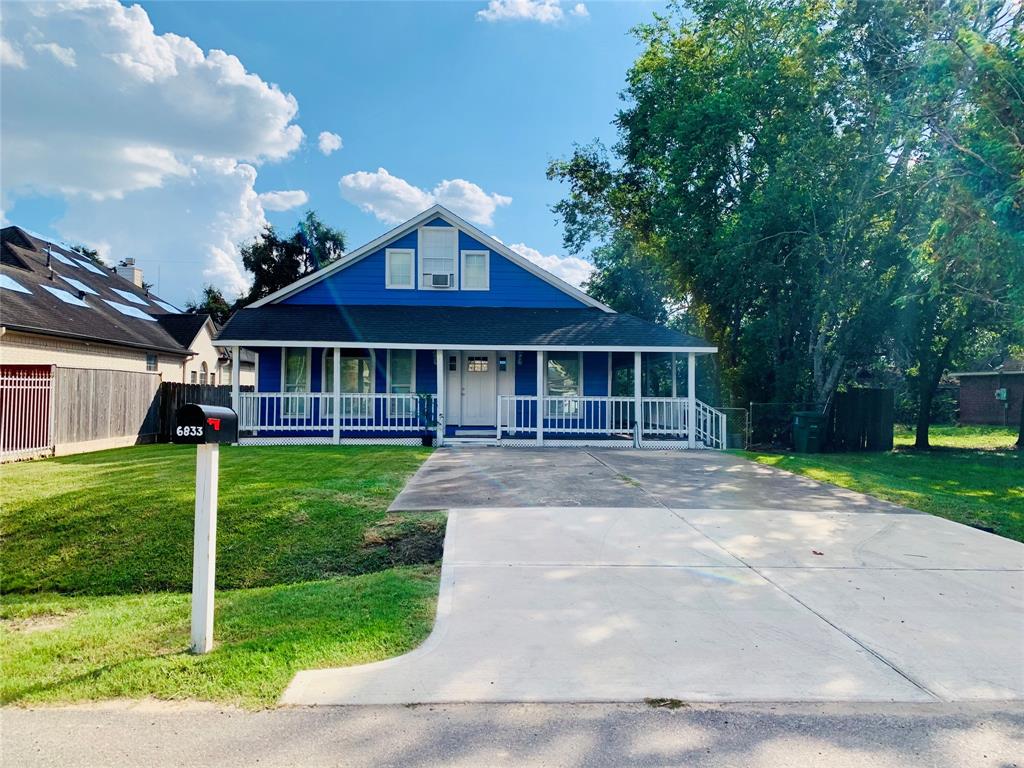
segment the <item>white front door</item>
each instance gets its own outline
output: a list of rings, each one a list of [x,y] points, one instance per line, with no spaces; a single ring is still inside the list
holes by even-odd
[[[461,356],[462,388],[461,425],[494,425],[496,416],[496,369],[494,352],[464,351]]]

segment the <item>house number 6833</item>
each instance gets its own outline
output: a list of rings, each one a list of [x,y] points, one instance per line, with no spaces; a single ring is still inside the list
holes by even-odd
[[[201,437],[203,434],[203,426],[178,426],[176,429],[177,436],[186,437]]]

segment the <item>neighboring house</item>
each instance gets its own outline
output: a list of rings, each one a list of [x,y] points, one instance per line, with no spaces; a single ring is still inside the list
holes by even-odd
[[[192,356],[183,362],[178,381],[189,384],[218,385],[230,384],[232,367],[229,350],[214,345],[214,338],[219,330],[208,314],[185,313],[156,315],[157,322],[182,346],[192,352]],[[255,382],[255,354],[247,350],[241,352],[240,381],[241,386],[252,386]]]
[[[960,385],[959,402],[959,424],[981,424],[1011,426],[1015,427],[1020,424],[1022,403],[1024,403],[1024,360],[1008,360],[998,365],[990,367],[979,367],[975,370],[949,373],[949,377],[958,380]]]
[[[233,393],[244,442],[327,443],[353,442],[486,441],[505,445],[532,444],[576,445],[593,443],[658,447],[724,447],[725,415],[695,399],[695,359],[717,351],[708,342],[615,311],[542,269],[441,206],[434,206],[342,259],[235,313],[218,335],[218,344],[257,352],[257,391]],[[657,385],[645,372],[654,360],[672,372]]]
[[[185,382],[207,370],[207,381],[221,383],[226,366],[226,353],[211,344],[216,329],[206,315],[187,315],[151,293],[143,284],[142,272],[132,263],[112,269],[15,226],[0,229],[0,423],[0,454],[37,453],[41,450],[65,453],[131,444],[154,429],[154,401],[161,382]],[[254,364],[240,365],[243,386],[255,382]]]

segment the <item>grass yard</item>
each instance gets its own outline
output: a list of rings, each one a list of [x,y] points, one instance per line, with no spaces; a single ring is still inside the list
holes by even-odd
[[[218,532],[218,586],[214,652],[199,657],[188,654],[194,454],[191,447],[161,444],[0,467],[3,596],[0,600],[2,634],[0,700],[4,703],[55,703],[119,697],[191,698],[257,707],[273,705],[296,670],[361,663],[397,655],[418,645],[432,628],[444,523],[443,515],[388,516],[386,507],[430,449],[387,447],[308,447],[222,448]]]
[[[896,450],[886,453],[861,453],[808,455],[766,452],[746,452],[747,458],[810,477],[993,532],[1018,541],[1024,541],[1024,455],[1012,449],[1017,430],[995,427],[933,427],[930,432],[933,451],[922,452],[912,451],[913,433],[898,431],[895,438]]]

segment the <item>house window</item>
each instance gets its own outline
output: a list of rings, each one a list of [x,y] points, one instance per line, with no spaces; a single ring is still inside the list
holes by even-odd
[[[414,253],[412,249],[386,249],[386,287],[393,289],[414,289]]]
[[[548,417],[572,416],[578,412],[580,402],[576,399],[581,393],[581,354],[576,352],[552,352],[547,354],[546,375],[546,391],[549,399],[546,412]]]
[[[422,277],[421,288],[428,289],[443,289],[454,288],[457,284],[456,269],[458,230],[453,227],[428,226],[420,229],[419,241]]]
[[[190,373],[190,384],[198,384],[198,375],[197,371],[193,370]]]
[[[370,394],[373,390],[373,364],[371,351],[363,349],[342,349],[339,356],[340,364],[340,390],[341,394]],[[345,416],[369,417],[372,407],[369,398],[342,397],[341,413]],[[334,350],[326,349],[324,355],[322,392],[334,392]],[[333,416],[334,402],[332,398],[325,403],[326,413]]]
[[[388,392],[393,395],[411,395],[414,391],[414,350],[389,350],[388,357]],[[396,397],[389,398],[390,404],[389,412],[392,416],[403,417],[409,417],[415,415],[416,411],[415,397]]]
[[[156,354],[148,353],[146,355],[146,371],[153,372],[158,370],[158,357]]]
[[[462,251],[462,289],[467,290],[489,290],[489,251]]]
[[[200,384],[206,384],[208,379],[208,366],[206,362],[201,363],[200,376]]]
[[[470,356],[467,358],[466,371],[469,372],[488,372],[489,358],[486,356]]]
[[[309,389],[309,350],[299,348],[285,348],[282,359],[282,392],[287,393],[306,393]],[[306,396],[287,397],[283,398],[283,415],[291,417],[300,417],[306,415]]]
[[[209,385],[214,386],[216,382],[215,381],[216,375],[213,371],[209,375]]]

